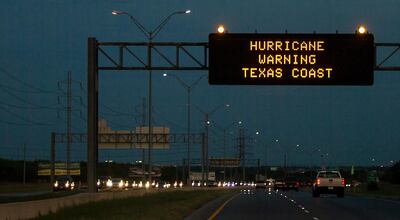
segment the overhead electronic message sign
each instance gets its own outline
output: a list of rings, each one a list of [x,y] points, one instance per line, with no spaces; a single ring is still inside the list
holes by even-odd
[[[374,57],[374,39],[372,34],[226,34],[209,34],[209,84],[262,85],[373,85]]]

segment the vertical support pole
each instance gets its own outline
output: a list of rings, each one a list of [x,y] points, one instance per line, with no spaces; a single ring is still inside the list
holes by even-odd
[[[187,114],[188,119],[187,123],[187,137],[188,135],[187,142],[188,140],[187,147],[187,157],[188,161],[187,170],[187,184],[191,183],[190,182],[191,163],[191,87],[189,87],[187,88],[188,94],[188,101]]]
[[[142,151],[142,173],[143,171],[142,181],[145,181],[146,177],[146,173],[145,170],[146,172],[145,159],[146,159],[145,156],[145,149],[143,146]],[[147,98],[143,97],[142,102],[142,115],[143,113],[142,122],[142,123],[143,128],[146,124],[146,99]]]
[[[184,180],[186,175],[185,174],[185,167],[186,163],[185,162],[185,158],[183,158],[182,161],[182,179]]]
[[[209,134],[208,130],[209,124],[209,115],[210,114],[206,113],[206,118],[205,125],[206,127],[205,131],[206,129],[205,140],[205,160],[206,172],[206,176],[205,180],[208,184],[209,172],[209,165],[208,148],[208,138]]]
[[[96,170],[97,166],[98,154],[98,57],[97,40],[94,38],[88,38],[88,77],[87,81],[88,85],[87,98],[88,101],[87,106],[87,132],[88,136],[87,155],[88,160],[87,163],[87,176],[88,192],[93,193],[97,192],[97,188],[96,184],[97,174]]]
[[[202,151],[201,162],[202,162],[201,165],[202,178],[202,182],[204,182],[205,178],[205,133],[202,133],[201,136],[202,141],[201,142],[201,153]]]
[[[256,181],[257,181],[261,180],[259,179],[260,175],[260,159],[257,159],[257,176]]]
[[[25,186],[26,180],[26,144],[24,144],[23,149],[23,183]]]
[[[223,180],[225,183],[226,179],[226,133],[227,129],[225,129],[227,128],[223,129]]]
[[[50,175],[50,184],[53,184],[55,180],[55,133],[53,132],[51,133],[51,137],[50,154],[50,170],[51,168]]]
[[[71,159],[71,145],[72,139],[71,135],[72,131],[72,78],[70,70],[68,73],[67,80],[67,164],[66,162],[67,175],[70,175]]]
[[[151,71],[152,65],[151,45],[152,40],[151,42],[152,37],[150,35],[149,39],[148,50],[148,63],[149,75],[148,98],[148,103],[149,101],[148,108],[148,128],[149,136],[148,134],[149,139],[148,152],[148,180],[151,184],[152,178],[152,173],[151,175],[152,169],[152,156],[153,138],[153,134],[152,136],[153,131],[152,124],[152,69]]]
[[[242,129],[240,129],[240,137],[239,139],[241,151],[242,157],[242,180],[245,181],[246,181],[245,166],[246,166],[245,161],[245,153],[246,155],[245,148],[245,143],[244,130]]]

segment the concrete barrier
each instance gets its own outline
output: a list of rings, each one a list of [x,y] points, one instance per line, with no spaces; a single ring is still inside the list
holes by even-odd
[[[122,198],[142,196],[146,194],[150,194],[162,191],[161,192],[178,190],[183,191],[197,190],[201,189],[208,190],[211,188],[195,188],[187,187],[189,188],[165,189],[137,189],[122,191],[113,191],[93,193],[81,193],[69,196],[62,197],[42,200],[29,201],[25,202],[10,203],[0,204],[0,219],[9,220],[29,219],[48,214],[51,212],[57,212],[59,209],[67,207],[75,206],[91,202],[114,199],[118,199]]]

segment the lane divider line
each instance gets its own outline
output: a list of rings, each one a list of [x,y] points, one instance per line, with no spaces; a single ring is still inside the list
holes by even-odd
[[[213,214],[206,220],[211,220],[215,219],[215,218],[223,209],[229,202],[239,195],[241,194],[239,193],[232,196],[232,197],[227,200],[213,212]]]

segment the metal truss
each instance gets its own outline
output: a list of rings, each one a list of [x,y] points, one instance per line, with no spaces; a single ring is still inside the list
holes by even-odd
[[[400,43],[375,43],[375,66],[374,70],[377,71],[400,71],[400,66],[399,64],[395,65],[386,64],[391,61],[396,54],[400,56]],[[389,53],[384,54],[384,51],[389,51]]]
[[[141,134],[133,133],[127,134],[103,133],[98,134],[98,143],[105,144],[142,144],[149,143],[149,134]],[[204,134],[191,134],[189,140],[187,134],[158,134],[152,133],[153,143],[164,144],[182,143],[186,143],[190,140],[194,144],[203,144],[203,138]],[[87,143],[87,137],[88,137],[86,133],[73,133],[70,138],[72,143]],[[55,143],[68,143],[68,135],[65,133],[55,133]]]
[[[97,47],[100,59],[103,58],[103,63],[98,65],[98,70],[208,70],[208,42],[154,42],[150,43],[146,42],[97,42]],[[375,43],[375,62],[374,71],[400,71],[400,65],[388,65],[395,55],[400,53],[400,43]],[[150,60],[157,58],[162,62],[155,63]],[[389,49],[389,53],[384,53]],[[182,60],[186,60],[185,65]]]
[[[154,42],[150,43],[146,42],[97,42],[97,47],[99,55],[99,59],[105,59],[98,67],[99,70],[208,70],[208,43],[180,42]],[[156,63],[150,61],[156,57],[157,57],[160,62]]]

